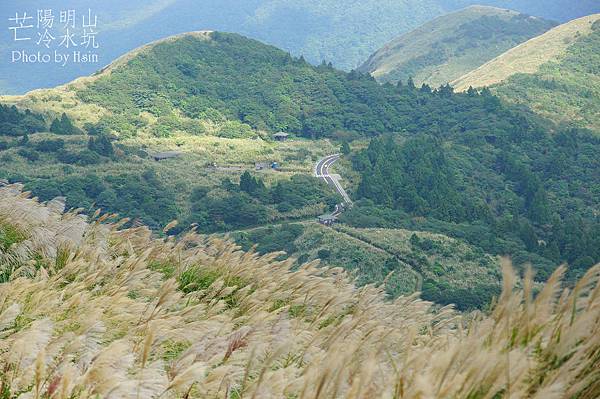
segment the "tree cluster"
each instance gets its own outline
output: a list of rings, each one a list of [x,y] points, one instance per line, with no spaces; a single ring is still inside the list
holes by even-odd
[[[242,175],[238,184],[226,179],[219,188],[199,187],[194,190],[191,199],[191,215],[189,222],[197,225],[201,231],[206,232],[226,231],[261,225],[271,220],[275,210],[283,215],[310,205],[322,204],[332,208],[339,200],[323,182],[313,177],[305,175],[296,175],[287,180],[282,180],[267,188],[263,181],[246,171]]]
[[[9,106],[0,104],[0,135],[11,136],[24,136],[28,134],[45,131],[47,128],[46,123],[41,115],[34,113],[29,110],[21,111],[14,106]]]
[[[50,132],[61,135],[75,135],[84,133],[80,129],[76,127],[68,116],[64,112],[59,119],[58,117],[52,121],[50,128]]]

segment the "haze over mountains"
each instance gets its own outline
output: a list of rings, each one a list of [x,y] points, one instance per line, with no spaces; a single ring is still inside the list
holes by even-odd
[[[472,6],[460,11],[439,17],[430,22],[395,39],[373,54],[358,70],[370,73],[381,82],[407,81],[411,77],[418,86],[424,83],[437,87],[458,78],[517,45],[548,30],[557,23],[508,10],[485,6]]]
[[[451,83],[459,90],[466,90],[470,86],[476,87],[491,86],[493,91],[508,101],[529,106],[546,117],[561,123],[575,124],[600,131],[600,30],[600,14],[594,14],[559,26],[544,34],[518,46]]]
[[[331,61],[339,68],[348,69],[356,67],[377,49],[393,38],[438,16],[474,3],[481,3],[509,8],[541,17],[562,21],[600,11],[600,5],[591,0],[578,1],[575,5],[563,0],[552,2],[551,6],[540,0],[486,1],[473,2],[464,0],[343,1],[339,0],[318,1],[314,0],[213,0],[200,2],[189,0],[167,0],[118,2],[113,0],[101,3],[89,1],[54,1],[46,2],[45,7],[65,8],[71,7],[84,12],[89,7],[99,14],[100,61],[96,64],[72,65],[66,68],[44,64],[12,64],[9,53],[16,48],[10,39],[10,31],[6,28],[0,48],[0,89],[5,93],[20,93],[34,88],[54,86],[93,72],[122,54],[142,44],[177,33],[207,29],[236,32],[276,45],[296,55],[304,55],[310,62]],[[37,9],[37,1],[2,1],[0,13],[7,17],[26,10],[31,14]],[[30,51],[39,50],[37,46],[31,44],[24,47]]]

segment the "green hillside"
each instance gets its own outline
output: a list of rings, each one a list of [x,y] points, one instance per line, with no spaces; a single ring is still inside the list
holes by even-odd
[[[581,37],[569,47],[563,57],[558,60],[543,64],[535,74],[515,74],[493,89],[498,95],[512,102],[527,105],[540,114],[561,123],[573,124],[591,128],[600,132],[600,16],[592,27],[593,32],[588,35]]]
[[[556,23],[539,18],[532,17],[509,10],[480,6],[472,6],[460,11],[442,16],[418,28],[395,39],[373,54],[358,70],[370,73],[381,82],[407,81],[411,76],[417,85],[424,83],[437,87],[460,77],[515,46],[552,28]]]
[[[533,263],[542,279],[552,273],[552,263],[559,259],[569,263],[571,276],[578,275],[600,260],[600,221],[598,214],[600,182],[598,154],[600,141],[591,131],[568,129],[556,134],[533,130],[529,135],[518,137],[487,136],[483,141],[467,137],[459,131],[441,134],[436,138],[427,135],[406,139],[392,137],[373,139],[367,149],[359,150],[353,157],[354,168],[361,176],[355,191],[356,204],[352,210],[344,214],[343,221],[355,227],[377,227],[429,231],[460,238],[490,254],[511,254],[516,264]]]
[[[247,251],[256,245],[257,251],[262,254],[283,250],[287,254],[281,258],[293,257],[300,264],[318,259],[324,265],[332,267],[342,267],[354,277],[359,285],[370,284],[383,285],[388,295],[394,297],[420,291],[424,299],[443,304],[455,304],[461,311],[484,306],[499,294],[499,260],[486,254],[477,247],[469,245],[462,240],[450,238],[444,235],[400,229],[365,229],[339,225],[332,229],[315,224],[295,224],[268,227],[233,233],[232,237]]]
[[[283,130],[298,137],[314,138],[350,138],[375,136],[383,133],[402,132],[414,133],[431,129],[452,130],[459,121],[469,121],[468,130],[499,128],[504,131],[508,128],[501,120],[511,124],[518,123],[500,108],[487,107],[485,111],[498,116],[498,122],[481,117],[481,112],[489,99],[480,94],[453,96],[449,86],[438,92],[412,90],[410,86],[379,85],[371,76],[355,72],[345,73],[325,64],[315,67],[276,48],[235,34],[212,32],[198,32],[166,39],[141,48],[123,57],[95,76],[82,79],[60,88],[33,92],[26,96],[5,99],[21,106],[44,112],[66,112],[82,125],[93,120],[102,128],[122,138],[137,136],[168,137],[177,131],[231,138],[254,138],[257,131],[274,132]],[[449,118],[448,111],[458,106],[459,112]]]
[[[526,105],[543,116],[558,122],[600,130],[600,74],[598,68],[600,61],[600,14],[595,14],[560,26],[502,55],[476,70],[462,77],[453,83],[460,91],[472,87],[491,86],[493,91],[509,102]]]

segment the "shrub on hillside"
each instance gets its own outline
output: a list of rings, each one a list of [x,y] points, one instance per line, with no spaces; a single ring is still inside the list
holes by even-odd
[[[26,159],[33,162],[39,160],[40,156],[39,153],[32,149],[28,148],[22,148],[18,150],[17,154]]]
[[[252,127],[244,123],[237,121],[225,121],[219,128],[217,132],[217,136],[224,138],[235,139],[247,138],[251,138],[256,137],[256,132],[252,128]]]
[[[74,125],[70,118],[64,112],[60,118],[54,119],[50,127],[50,132],[57,134],[66,135],[73,135],[82,134],[82,131]]]
[[[65,144],[65,141],[61,139],[45,139],[40,141],[35,144],[35,150],[42,152],[56,152],[64,148]]]
[[[63,150],[58,152],[57,159],[61,162],[67,164],[73,164],[81,166],[86,166],[100,163],[103,159],[98,154],[94,152],[89,150],[85,150],[74,152]]]

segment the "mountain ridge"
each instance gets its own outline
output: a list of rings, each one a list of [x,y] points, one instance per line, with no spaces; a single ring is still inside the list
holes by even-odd
[[[488,86],[499,83],[515,73],[535,73],[543,63],[557,58],[571,45],[578,35],[591,33],[591,27],[594,22],[600,19],[600,14],[592,14],[558,26],[551,30],[537,37],[531,39],[502,54],[496,58],[455,80],[451,84],[458,90],[466,90],[469,86],[478,87]],[[533,61],[527,60],[534,57]]]
[[[370,73],[379,81],[395,83],[399,80],[405,81],[410,77],[418,85],[426,83],[436,87],[449,82],[479,66],[514,46],[540,34],[553,27],[556,23],[510,10],[487,6],[472,6],[441,16],[415,29],[396,38],[374,53],[370,57],[358,70]]]
[[[459,90],[465,90],[471,86],[476,87],[489,86],[492,91],[508,102],[526,106],[546,118],[558,124],[565,124],[600,132],[600,72],[597,67],[600,63],[600,14],[594,14],[562,25],[507,52],[476,70],[452,83]]]

